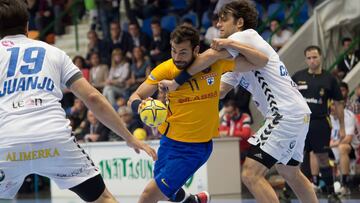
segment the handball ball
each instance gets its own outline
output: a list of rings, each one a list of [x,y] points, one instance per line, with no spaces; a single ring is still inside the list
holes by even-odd
[[[167,115],[167,108],[161,101],[157,100],[147,100],[145,104],[141,106],[139,112],[142,122],[148,126],[152,127],[156,127],[160,125],[164,122],[165,122]]]
[[[146,131],[142,128],[138,128],[136,129],[135,129],[133,133],[134,137],[138,139],[139,140],[145,140],[147,136],[147,135]]]

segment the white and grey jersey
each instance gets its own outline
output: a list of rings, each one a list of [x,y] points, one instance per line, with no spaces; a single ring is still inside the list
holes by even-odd
[[[43,42],[29,39],[23,35],[16,35],[3,38],[0,42],[0,145],[9,145],[19,143],[25,143],[38,142],[55,139],[66,135],[70,135],[71,129],[69,125],[70,123],[65,117],[65,113],[59,101],[62,99],[62,88],[69,85],[82,76],[80,70],[74,65],[69,57],[62,51],[54,47]]]
[[[235,87],[240,84],[243,87],[253,95],[253,99],[257,107],[263,115],[265,117],[273,117],[279,114],[282,115],[297,115],[310,114],[311,112],[306,102],[296,87],[296,85],[292,80],[284,64],[280,60],[279,56],[267,42],[263,40],[261,36],[254,30],[250,29],[244,31],[235,33],[229,37],[229,38],[254,48],[265,54],[269,59],[269,60],[265,67],[256,70],[245,72],[229,72],[223,75],[221,81],[231,85]],[[235,57],[240,53],[233,49],[227,49],[230,54]]]

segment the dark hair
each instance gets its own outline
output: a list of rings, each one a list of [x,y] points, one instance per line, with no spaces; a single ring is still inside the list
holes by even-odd
[[[341,88],[342,87],[346,89],[347,90],[349,90],[348,84],[344,82],[340,82],[339,87]]]
[[[352,41],[353,40],[349,37],[346,37],[342,39],[342,45],[344,45],[344,43],[348,41]]]
[[[244,26],[243,30],[250,29],[256,29],[258,21],[258,13],[254,4],[254,3],[248,0],[237,0],[239,1],[234,1],[230,3],[224,5],[220,10],[218,14],[220,18],[224,17],[228,14],[231,14],[234,18],[236,20],[240,19],[241,17],[244,21]]]
[[[128,26],[133,25],[134,25],[138,28],[140,28],[139,23],[135,20],[133,20],[129,22]]]
[[[26,0],[0,0],[0,36],[1,38],[9,35],[24,34],[26,33],[26,28],[29,18],[28,9],[27,5]]]
[[[322,55],[322,52],[319,46],[313,45],[311,45],[307,47],[304,51],[304,55],[306,56],[306,52],[313,50],[317,50],[320,56]]]
[[[73,63],[77,62],[75,61],[79,59],[81,62],[83,66],[83,67],[80,68],[86,68],[86,62],[84,58],[85,57],[79,56],[81,55],[76,55],[73,59],[73,61],[72,59]]]
[[[231,99],[227,101],[226,101],[224,105],[225,107],[229,107],[230,106],[234,108],[238,108],[236,101],[232,99]]]
[[[191,45],[193,49],[200,44],[200,39],[198,30],[192,27],[184,25],[179,25],[181,26],[177,26],[170,36],[171,41],[172,41],[177,44],[187,41],[190,41]]]
[[[153,17],[151,20],[151,24],[156,24],[160,25],[161,23],[160,24],[160,19],[157,17]]]

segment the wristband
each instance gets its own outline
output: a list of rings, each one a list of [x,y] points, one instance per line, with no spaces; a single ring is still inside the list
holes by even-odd
[[[192,75],[191,75],[185,70],[183,71],[175,78],[175,82],[180,86],[186,82],[186,81],[192,77]]]
[[[138,110],[139,106],[142,102],[142,100],[138,99],[134,100],[131,104],[131,108],[134,113],[138,113]]]

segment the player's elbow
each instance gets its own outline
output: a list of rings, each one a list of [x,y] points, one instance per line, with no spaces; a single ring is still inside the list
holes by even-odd
[[[255,63],[256,67],[261,68],[265,67],[267,64],[269,60],[269,58],[267,56],[263,55],[264,56],[260,56],[258,61],[256,65]]]
[[[93,92],[88,95],[86,100],[87,100],[86,104],[87,103],[90,105],[95,105],[100,103],[100,102],[103,98],[103,96],[98,92]]]

